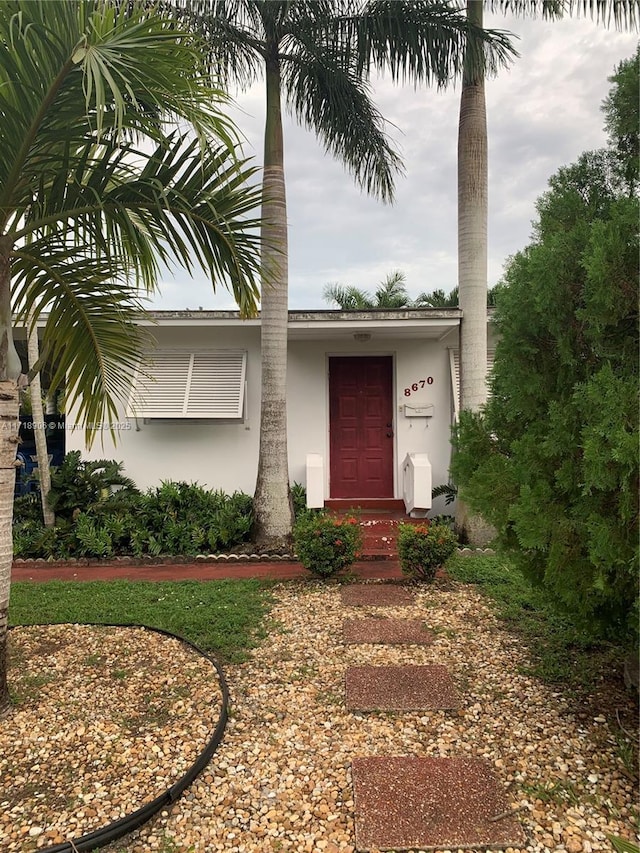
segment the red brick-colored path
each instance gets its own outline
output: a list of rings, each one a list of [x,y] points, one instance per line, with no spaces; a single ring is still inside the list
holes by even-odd
[[[90,566],[81,566],[77,564],[53,565],[43,562],[15,563],[12,569],[12,581],[32,581],[41,582],[53,580],[76,581],[132,580],[159,581],[242,579],[252,578],[282,580],[309,580],[315,577],[298,562],[262,562],[258,561],[234,562],[208,562],[202,561],[188,564],[134,565],[102,564]],[[349,571],[358,580],[399,580],[403,577],[397,560],[367,560],[353,564]]]
[[[383,607],[394,606],[399,607],[412,605],[415,601],[415,596],[409,592],[403,587],[388,583],[381,584],[355,584],[342,587],[341,592],[342,605],[356,607]]]
[[[343,639],[346,644],[408,644],[427,645],[433,642],[434,636],[425,626],[421,620],[411,619],[411,620],[388,618],[366,618],[362,619],[345,619],[343,623]]]

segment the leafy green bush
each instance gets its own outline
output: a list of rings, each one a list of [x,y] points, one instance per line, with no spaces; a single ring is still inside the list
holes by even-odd
[[[294,518],[300,517],[303,513],[307,512],[306,501],[306,489],[302,484],[295,482],[291,487],[291,497],[293,505]]]
[[[402,573],[411,579],[417,580],[430,581],[434,579],[437,568],[444,565],[456,549],[457,541],[454,533],[447,525],[425,522],[417,525],[409,524],[399,524],[398,529],[398,552]]]
[[[357,558],[362,546],[362,535],[357,519],[353,516],[345,518],[332,516],[326,513],[305,513],[298,518],[294,526],[293,536],[296,553],[302,565],[315,575],[322,577],[330,577],[350,566]]]
[[[17,511],[14,517],[14,556],[25,558],[65,559],[69,557],[106,558],[129,555],[137,557],[166,555],[185,556],[222,552],[233,548],[248,540],[252,522],[252,498],[239,492],[229,496],[220,491],[209,491],[195,484],[166,482],[142,495],[123,474],[116,462],[82,463],[74,452],[57,471],[55,505],[62,511],[56,514],[56,528],[46,529],[34,514],[31,503],[24,499],[16,500]],[[123,487],[112,494],[106,483]]]
[[[122,463],[111,460],[82,461],[80,451],[72,451],[66,455],[61,465],[51,469],[51,490],[48,497],[48,503],[58,518],[71,520],[78,511],[85,511],[93,505],[107,498],[114,489],[123,490],[130,494],[136,494],[137,490],[132,480],[122,474]]]
[[[491,397],[482,413],[462,412],[454,437],[452,472],[465,502],[496,528],[499,543],[526,574],[563,602],[577,620],[596,623],[612,636],[638,637],[638,382],[638,199],[628,182],[632,173],[615,165],[619,152],[612,144],[607,150],[588,152],[550,179],[550,190],[537,202],[538,216],[532,243],[510,260],[493,319],[500,337],[492,373]],[[630,98],[630,126],[638,129],[637,98]],[[621,72],[636,74],[630,62],[612,79],[619,85]],[[637,177],[637,157],[631,172]]]
[[[14,522],[35,521],[42,521],[42,509],[41,498],[39,493],[32,492],[27,494],[15,497],[13,507],[13,514]]]

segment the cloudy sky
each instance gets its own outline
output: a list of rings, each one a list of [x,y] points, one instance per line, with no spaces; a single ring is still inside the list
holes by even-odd
[[[404,271],[410,295],[439,288],[449,291],[457,282],[456,211],[456,149],[460,87],[441,93],[428,88],[398,87],[385,78],[373,81],[374,100],[389,124],[388,132],[403,156],[406,174],[398,177],[395,202],[391,207],[363,194],[340,164],[325,153],[314,135],[287,118],[285,128],[285,165],[288,197],[290,308],[329,308],[321,295],[325,284],[337,282],[371,290],[393,270]],[[506,259],[529,242],[537,197],[546,189],[548,179],[560,166],[573,162],[582,152],[605,144],[600,106],[610,87],[607,79],[620,61],[634,54],[638,36],[598,26],[587,19],[550,22],[486,15],[485,26],[507,30],[519,36],[514,42],[521,57],[486,85],[489,143],[489,285],[500,279]],[[160,291],[148,307],[155,309],[235,309],[234,301],[224,289],[215,294],[203,275],[193,279],[179,270],[165,276]],[[261,158],[264,117],[264,88],[257,86],[236,98],[241,109],[233,116],[247,139],[247,152]]]

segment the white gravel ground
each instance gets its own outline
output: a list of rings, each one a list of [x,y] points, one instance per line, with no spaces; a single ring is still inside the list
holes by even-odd
[[[316,584],[283,584],[275,589],[274,629],[246,664],[225,668],[232,695],[231,717],[223,743],[208,768],[179,801],[140,830],[107,848],[108,853],[214,853],[268,853],[287,850],[296,853],[354,853],[354,808],[350,766],[354,756],[393,755],[481,757],[489,761],[504,784],[513,808],[518,808],[527,840],[526,853],[611,851],[608,833],[638,840],[638,792],[626,769],[619,731],[601,715],[585,717],[570,696],[521,673],[528,661],[516,638],[505,632],[475,588],[454,584],[422,588],[413,606],[397,608],[348,608],[341,604],[339,587]],[[353,713],[345,711],[344,680],[347,666],[436,663],[447,666],[463,698],[460,711]],[[342,626],[344,618],[383,616],[423,620],[436,636],[431,646],[343,645]],[[201,695],[203,676],[194,678],[193,696]],[[31,846],[7,848],[26,851],[44,846],[42,836]],[[4,746],[0,722],[0,756]],[[42,773],[57,772],[43,765]]]

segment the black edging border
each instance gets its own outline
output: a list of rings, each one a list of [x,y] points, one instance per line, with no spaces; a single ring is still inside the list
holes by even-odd
[[[211,737],[192,765],[182,777],[162,794],[135,811],[90,833],[60,844],[40,848],[48,853],[78,853],[95,850],[121,838],[146,823],[164,807],[176,801],[206,767],[222,741],[228,720],[230,696],[227,682],[220,664],[212,657],[186,638],[164,629],[133,623],[66,623],[92,627],[135,628],[154,632],[177,640],[189,647],[212,664],[216,673],[222,694],[222,705],[217,724]],[[61,623],[48,623],[44,625],[28,625],[11,627],[50,627]]]

